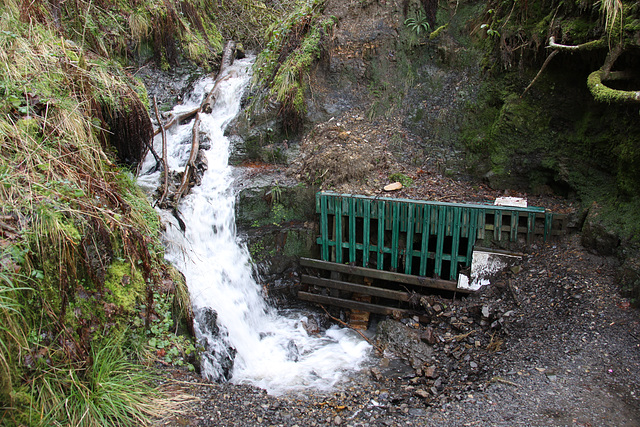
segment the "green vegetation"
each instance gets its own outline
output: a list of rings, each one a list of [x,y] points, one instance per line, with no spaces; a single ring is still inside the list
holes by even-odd
[[[132,173],[115,163],[124,149],[133,150],[127,155],[138,156],[150,129],[144,101],[145,92],[117,63],[96,54],[97,49],[117,54],[117,43],[108,35],[92,41],[93,33],[113,24],[115,33],[128,22],[100,2],[61,2],[57,11],[74,42],[59,33],[57,27],[41,24],[51,16],[53,5],[39,1],[24,3],[5,1],[1,7],[0,32],[0,166],[0,418],[4,423],[18,425],[121,425],[144,424],[164,406],[153,402],[160,397],[154,387],[152,371],[139,364],[160,357],[171,363],[187,365],[194,344],[175,335],[175,322],[190,315],[188,297],[180,277],[163,261],[159,218],[133,180]],[[112,145],[128,121],[140,124],[127,128],[126,145]],[[141,38],[145,31],[143,21],[130,20]],[[156,344],[167,341],[162,349]]]
[[[301,2],[282,20],[278,21],[269,27],[267,35],[268,43],[258,56],[254,68],[254,83],[268,88],[270,97],[281,103],[286,128],[295,128],[301,124],[302,118],[306,112],[305,93],[307,88],[305,78],[311,66],[320,56],[323,36],[329,32],[335,23],[334,17],[326,18],[321,15],[324,4],[324,0],[314,0],[306,2]]]
[[[413,179],[412,178],[401,173],[394,173],[389,176],[389,181],[392,182],[399,182],[401,183],[403,187],[409,187],[414,184],[413,183]]]
[[[423,10],[418,10],[415,16],[410,18],[407,18],[404,22],[405,25],[418,36],[422,33],[428,33],[431,27],[426,16],[422,11]]]

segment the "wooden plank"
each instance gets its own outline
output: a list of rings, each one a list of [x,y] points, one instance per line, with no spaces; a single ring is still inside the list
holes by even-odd
[[[321,235],[322,243],[321,256],[323,260],[328,261],[329,259],[329,249],[328,244],[329,240],[328,231],[328,224],[327,201],[327,197],[321,194],[320,199],[320,213],[321,217],[320,222]]]
[[[466,265],[470,267],[472,260],[472,253],[475,242],[477,238],[477,227],[479,210],[475,209],[469,209],[469,227],[467,248],[466,257]]]
[[[342,252],[343,248],[342,243],[342,198],[337,198],[335,205],[335,234],[336,250],[335,261],[338,263],[342,263]]]
[[[363,214],[364,218],[363,225],[363,267],[369,267],[370,237],[370,228],[371,206],[371,201],[367,199],[363,199],[363,205],[364,210]]]
[[[425,276],[427,267],[428,252],[429,238],[430,228],[431,206],[425,205],[423,207],[422,230],[422,236],[420,262],[420,268],[419,273],[421,276]]]
[[[457,283],[453,281],[404,274],[349,265],[342,264],[307,258],[300,258],[300,266],[329,270],[342,273],[351,274],[394,282],[407,284],[430,288],[467,293],[471,291],[461,289],[457,289]]]
[[[495,210],[494,213],[494,240],[501,241],[502,233],[502,211]]]
[[[356,227],[355,198],[348,198],[349,222],[349,238],[348,242],[349,248],[349,262],[354,263],[356,260]]]
[[[490,248],[477,246],[475,248],[476,251],[488,252],[491,253],[520,257],[524,257],[527,255],[523,253],[507,250],[494,248]]]
[[[394,315],[398,314],[402,316],[409,316],[414,314],[416,312],[413,311],[397,308],[383,306],[374,304],[355,301],[320,295],[308,293],[309,292],[299,291],[298,296],[299,299],[319,304],[331,305],[344,308],[360,310],[385,315]]]
[[[478,238],[482,240],[485,239],[486,219],[486,210],[484,209],[480,209],[478,213],[478,221],[477,225],[478,231]]]
[[[329,279],[320,278],[306,275],[301,275],[301,282],[307,284],[335,289],[362,294],[380,297],[405,302],[410,300],[411,294],[405,292],[397,291],[376,287]]]
[[[435,262],[435,266],[434,270],[436,275],[440,276],[441,274],[443,255],[444,243],[444,239],[447,225],[446,224],[448,206],[438,206],[437,211],[437,236],[436,245]]]
[[[461,211],[462,211],[461,215],[460,228],[460,238],[464,238],[468,237],[469,228],[470,210],[467,208],[462,208]]]
[[[399,238],[400,214],[400,203],[392,203],[392,233],[391,256],[391,267],[393,271],[397,271],[398,265]]]
[[[412,269],[413,253],[414,221],[414,212],[415,204],[409,204],[408,207],[407,220],[407,224],[406,228],[407,232],[406,238],[407,242],[406,243],[405,266],[405,274],[411,274]]]
[[[512,211],[511,216],[510,237],[510,241],[514,242],[517,241],[518,226],[519,218],[519,213],[516,211]]]
[[[378,201],[378,234],[377,239],[378,243],[377,250],[377,270],[383,270],[384,244],[384,240],[385,224],[384,226],[385,218],[385,201]]]
[[[457,279],[457,268],[459,247],[460,231],[461,214],[462,209],[458,207],[454,207],[452,215],[453,217],[453,230],[451,256],[450,267],[450,271],[449,278],[453,280]]]
[[[537,212],[544,213],[546,208],[532,206],[524,207],[501,206],[490,204],[466,203],[442,202],[422,200],[398,198],[382,197],[375,196],[375,197],[360,195],[338,193],[330,191],[323,191],[320,193],[332,197],[347,197],[377,199],[375,200],[409,203],[415,203],[423,205],[450,206],[463,207],[462,206],[480,209],[504,210],[510,212],[514,210],[525,212]]]

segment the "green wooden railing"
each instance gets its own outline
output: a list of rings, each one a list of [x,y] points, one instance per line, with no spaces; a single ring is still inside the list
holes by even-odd
[[[470,265],[473,247],[477,240],[514,241],[521,239],[530,242],[538,236],[546,240],[563,227],[562,216],[547,212],[544,208],[532,207],[522,208],[475,204],[463,204],[387,198],[320,192],[316,196],[316,209],[320,216],[320,236],[317,241],[321,248],[321,260],[356,265],[409,274],[456,280],[459,269]]]

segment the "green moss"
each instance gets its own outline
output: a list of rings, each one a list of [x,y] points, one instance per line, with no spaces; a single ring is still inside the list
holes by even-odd
[[[336,17],[323,18],[321,14],[325,1],[315,0],[302,4],[288,16],[276,25],[270,28],[269,41],[266,47],[258,56],[254,65],[254,83],[268,87],[272,98],[283,104],[283,111],[292,116],[290,119],[295,122],[297,118],[302,117],[306,111],[306,106],[304,97],[307,86],[304,79],[313,63],[319,58],[321,51],[321,39],[336,23]]]
[[[395,173],[390,175],[389,176],[389,181],[394,182],[400,182],[403,186],[404,187],[409,187],[413,185],[413,179],[401,173]]]
[[[595,100],[608,103],[617,102],[640,102],[640,91],[626,91],[613,89],[605,85],[602,81],[603,72],[600,69],[591,73],[587,79],[587,85]]]
[[[105,300],[118,306],[124,312],[131,313],[136,309],[136,304],[142,302],[146,297],[146,284],[142,273],[128,261],[120,260],[112,263],[109,267],[105,280],[105,288],[109,290],[110,294],[105,296]]]
[[[315,236],[310,230],[296,231],[291,230],[287,234],[286,241],[282,251],[282,255],[288,257],[313,257],[313,251],[316,245]]]
[[[436,39],[440,34],[448,28],[449,24],[448,23],[444,25],[442,25],[436,29],[429,35],[429,39],[432,40]]]

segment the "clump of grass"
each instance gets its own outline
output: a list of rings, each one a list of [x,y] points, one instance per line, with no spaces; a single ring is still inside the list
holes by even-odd
[[[87,364],[50,367],[43,364],[34,370],[33,376],[38,381],[33,381],[28,394],[33,407],[40,410],[32,410],[29,415],[29,423],[39,425],[72,425],[79,426],[147,424],[150,418],[160,416],[163,409],[154,400],[159,399],[159,393],[154,384],[155,377],[150,371],[141,369],[141,366],[128,361],[122,351],[121,338],[117,337],[101,342],[95,342],[91,349]]]
[[[30,289],[19,285],[27,280],[14,272],[11,267],[14,263],[9,252],[5,250],[0,257],[1,261],[0,278],[0,401],[13,402],[12,394],[14,378],[17,373],[15,368],[19,362],[22,352],[26,347],[26,339],[21,312],[24,308],[18,299],[19,293],[28,291]]]

